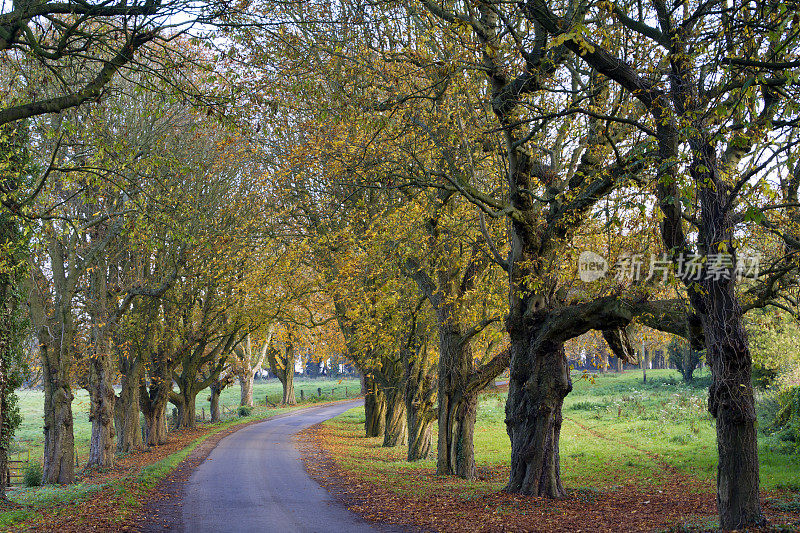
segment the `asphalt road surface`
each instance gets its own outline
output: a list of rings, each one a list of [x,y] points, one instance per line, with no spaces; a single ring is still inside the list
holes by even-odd
[[[185,488],[182,510],[182,525],[185,532],[369,532],[398,530],[370,524],[345,508],[306,473],[292,436],[303,429],[338,415],[363,403],[356,401],[306,409],[244,428],[221,440],[205,461],[195,469]]]

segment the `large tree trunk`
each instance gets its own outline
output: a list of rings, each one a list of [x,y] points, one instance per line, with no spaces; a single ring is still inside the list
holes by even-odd
[[[434,375],[435,367],[427,361],[427,348],[423,347],[415,357],[406,357],[404,373],[405,391],[404,398],[406,410],[408,433],[408,446],[407,461],[413,461],[427,459],[431,451],[432,426],[436,416],[434,409],[435,390]]]
[[[393,447],[405,444],[408,436],[403,389],[398,386],[384,388],[384,394],[386,398],[385,426],[383,447]]]
[[[754,397],[751,379],[752,362],[746,334],[741,321],[742,311],[735,293],[735,281],[731,271],[731,279],[714,280],[711,275],[702,283],[705,290],[704,300],[707,308],[702,316],[706,345],[706,356],[711,368],[712,382],[709,392],[709,411],[715,417],[719,460],[717,478],[717,500],[721,529],[741,529],[762,524],[765,520],[759,497],[759,468]],[[705,235],[714,242],[732,242],[732,229],[722,206],[725,199],[717,197],[714,191],[704,191],[703,222]]]
[[[221,416],[219,403],[221,391],[222,390],[218,388],[213,386],[211,387],[210,406],[210,420],[212,423],[220,421]]]
[[[142,447],[143,442],[142,437],[140,415],[140,390],[141,368],[137,359],[133,364],[124,366],[125,371],[122,376],[122,386],[120,394],[116,400],[114,414],[117,443],[117,452],[128,453]]]
[[[181,391],[176,397],[171,398],[178,409],[178,424],[177,429],[192,428],[196,428],[196,399],[197,393],[190,390],[188,391]]]
[[[736,282],[733,267],[737,258],[731,254],[727,275],[717,276],[707,271],[700,283],[702,288],[701,305],[695,307],[700,315],[705,336],[706,356],[712,371],[712,382],[709,392],[709,411],[715,417],[719,458],[717,480],[717,502],[721,529],[741,529],[760,525],[765,522],[759,497],[759,472],[754,395],[751,380],[752,361],[746,334],[742,324],[742,310],[736,295]],[[725,244],[729,253],[735,253],[734,232],[725,180],[719,176],[724,172],[719,168],[714,147],[704,138],[697,136],[689,139],[694,155],[690,172],[698,187],[701,215],[699,237],[711,262],[713,253],[721,253]]]
[[[512,334],[512,357],[508,400],[506,406],[506,424],[511,443],[511,466],[510,479],[505,491],[530,495],[557,498],[567,495],[560,478],[559,445],[563,400],[572,388],[568,363],[562,345],[547,343],[538,350],[532,353],[530,341]]]
[[[111,367],[110,355],[105,348],[102,353],[96,354],[92,361],[91,390],[91,416],[92,428],[89,457],[87,464],[88,468],[98,467],[105,468],[112,466],[114,461],[114,406],[116,398],[113,387],[113,379]]]
[[[140,406],[145,419],[146,444],[151,447],[167,443],[167,406],[170,396],[172,381],[169,375],[171,371],[169,366],[159,361],[160,357],[156,355],[149,381],[149,389],[143,381],[140,386]]]
[[[436,473],[440,475],[456,475],[466,479],[475,479],[475,466],[473,437],[477,411],[477,390],[471,391],[469,387],[469,380],[473,365],[473,358],[470,343],[464,342],[459,332],[450,329],[440,323],[439,331],[440,341],[440,354],[438,370],[438,398],[439,402],[438,423],[438,444]]]
[[[44,403],[44,448],[43,483],[53,483],[68,484],[74,482],[75,476],[74,463],[75,459],[72,406],[73,395],[70,384],[68,367],[65,363],[69,355],[59,356],[51,353],[57,346],[47,332],[39,335],[43,366],[43,379],[45,396]]]
[[[415,461],[427,459],[430,455],[432,438],[432,427],[435,416],[432,411],[428,412],[424,411],[417,403],[409,402],[406,406],[408,433],[408,446],[407,461]]]
[[[466,479],[474,479],[475,475],[474,447],[473,440],[477,406],[477,394],[464,395],[455,388],[439,388],[439,423],[437,467],[436,473],[442,475],[456,475]]]
[[[165,398],[164,400],[155,404],[152,409],[149,409],[144,412],[146,437],[146,442],[148,446],[156,446],[165,444],[167,441],[167,402]]]
[[[113,386],[114,375],[112,371],[110,335],[113,321],[109,312],[109,306],[107,285],[108,267],[104,258],[98,258],[94,265],[90,287],[91,299],[88,307],[92,322],[91,327],[93,346],[90,363],[91,367],[89,382],[90,402],[90,418],[92,425],[89,456],[86,468],[108,468],[114,464],[114,410],[116,398]]]
[[[293,384],[294,372],[294,360],[293,358],[287,362],[287,366],[286,371],[281,381],[283,389],[283,394],[282,403],[285,405],[296,405],[295,393]]]
[[[384,395],[375,382],[371,377],[365,376],[365,384],[367,391],[365,395],[365,438],[371,438],[378,437],[383,435],[385,428],[385,420],[386,404]]]
[[[254,373],[252,370],[242,373],[239,378],[241,393],[240,405],[252,407],[254,405],[253,398]]]
[[[285,342],[284,354],[279,353],[277,349],[265,347],[271,371],[277,376],[282,385],[283,393],[282,404],[287,405],[296,405],[293,382],[295,367],[295,349],[291,333],[288,329],[288,338]]]

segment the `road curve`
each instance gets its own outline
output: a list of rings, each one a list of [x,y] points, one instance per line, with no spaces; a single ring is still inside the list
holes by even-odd
[[[246,427],[222,439],[204,462],[195,469],[185,488],[182,509],[182,525],[185,532],[370,532],[390,530],[377,525],[371,525],[334,500],[328,492],[308,476],[292,437],[296,433],[308,427],[333,417],[361,404],[361,400],[301,410]]]

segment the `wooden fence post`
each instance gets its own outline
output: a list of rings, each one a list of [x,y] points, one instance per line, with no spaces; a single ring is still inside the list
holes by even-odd
[[[301,401],[304,401],[305,397],[304,394],[304,390],[302,389],[300,389],[300,397]]]

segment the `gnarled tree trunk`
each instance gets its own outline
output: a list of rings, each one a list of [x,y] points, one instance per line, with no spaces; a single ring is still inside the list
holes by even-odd
[[[155,403],[151,409],[144,410],[146,440],[147,446],[155,446],[165,444],[167,440],[168,427],[167,422],[167,400],[165,400]]]
[[[469,379],[473,368],[473,358],[470,342],[462,342],[462,335],[440,322],[439,332],[440,348],[438,387],[439,410],[438,415],[438,452],[436,473],[440,475],[457,475],[466,479],[474,479],[475,468],[473,436],[477,412],[477,389],[470,389]]]
[[[241,394],[240,401],[240,405],[253,407],[253,390],[255,373],[263,364],[273,336],[276,324],[272,324],[268,329],[266,339],[263,345],[259,359],[253,362],[251,333],[247,334],[243,343],[240,343],[233,349],[237,359],[236,365],[234,365],[236,375],[239,381]]]
[[[384,393],[379,388],[372,377],[365,375],[364,380],[365,386],[367,391],[365,395],[365,438],[371,438],[378,437],[383,435],[385,428],[385,421],[386,403]]]
[[[219,422],[221,417],[219,403],[221,391],[221,388],[212,384],[211,388],[210,405],[210,422]]]
[[[91,399],[91,412],[90,416],[92,424],[89,458],[87,464],[87,468],[97,467],[104,468],[112,466],[114,461],[114,406],[116,399],[113,386],[110,356],[107,352],[102,354],[97,354],[92,361],[92,374],[90,379]]]
[[[545,343],[532,351],[530,339],[525,340],[525,331],[512,334],[512,365],[510,375],[509,392],[506,408],[506,423],[512,450],[510,480],[505,490],[529,495],[559,498],[566,495],[560,477],[559,448],[563,400],[572,388],[568,364],[564,351],[563,344]],[[515,353],[515,350],[524,350],[524,353]]]
[[[406,409],[408,432],[408,446],[407,461],[415,461],[427,459],[431,453],[432,433],[432,425],[436,417],[433,411],[426,411],[420,408],[418,402],[411,405],[407,404]]]
[[[69,367],[67,363],[68,357],[54,357],[51,352],[57,347],[50,341],[49,333],[39,334],[43,365],[43,380],[45,396],[44,407],[44,448],[43,483],[57,483],[64,484],[73,483],[75,474],[74,465],[75,459],[72,410],[71,403],[74,398],[70,384]]]
[[[104,258],[97,258],[93,272],[91,286],[92,300],[89,308],[92,319],[93,352],[91,357],[90,390],[90,419],[92,423],[89,457],[87,463],[87,468],[106,468],[112,466],[114,461],[114,410],[116,398],[113,386],[114,375],[112,371],[110,341],[111,318],[109,312],[107,284],[108,267]]]
[[[176,393],[170,394],[170,402],[174,404],[178,411],[178,420],[177,429],[192,428],[196,428],[196,397],[198,392],[190,389]]]
[[[282,403],[285,405],[296,405],[295,393],[293,384],[294,372],[294,357],[292,356],[290,360],[287,361],[287,367],[290,363],[291,367],[287,369],[284,376],[281,381],[283,389]]]
[[[432,425],[437,416],[434,409],[435,393],[435,365],[430,363],[427,356],[427,350],[424,346],[414,358],[407,353],[405,363],[405,391],[404,398],[406,406],[406,410],[408,433],[408,446],[407,461],[413,461],[427,459],[431,451]]]
[[[284,344],[284,351],[282,355],[276,348],[267,348],[267,355],[271,371],[277,376],[282,385],[283,392],[282,403],[285,405],[296,405],[293,382],[295,367],[295,347],[291,332],[287,328],[287,339]]]
[[[392,387],[383,387],[384,395],[386,399],[385,424],[384,438],[383,447],[393,447],[405,444],[408,436],[403,389],[400,385]]]
[[[157,354],[153,362],[149,379],[149,386],[142,382],[140,386],[140,407],[145,419],[146,444],[151,447],[167,443],[167,405],[169,401],[172,386],[171,373],[171,363],[165,363],[163,354]]]
[[[735,292],[735,277],[731,267],[727,278],[707,275],[701,283],[704,290],[702,298],[705,308],[701,318],[705,335],[706,357],[711,368],[712,382],[709,392],[709,411],[716,419],[717,442],[719,459],[717,478],[717,502],[721,528],[726,529],[740,529],[761,524],[765,521],[759,496],[759,468],[755,405],[751,377],[752,360],[746,334],[742,324],[742,310]],[[733,230],[724,193],[705,185],[700,190],[703,235],[707,242],[733,244]],[[697,161],[692,170],[696,181],[713,182],[699,170]],[[713,153],[704,153],[703,163],[713,167]]]
[[[121,391],[116,400],[114,412],[115,429],[117,440],[117,451],[125,453],[141,448],[143,443],[141,430],[140,407],[141,366],[136,358],[131,364],[121,364],[122,376]]]

